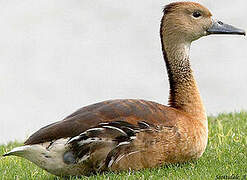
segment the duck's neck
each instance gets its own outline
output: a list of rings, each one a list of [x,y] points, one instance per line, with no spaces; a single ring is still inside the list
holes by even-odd
[[[161,35],[162,41],[162,48],[164,57],[166,64],[167,69],[169,78],[170,88],[169,104],[170,106],[187,113],[193,116],[201,121],[205,121],[206,117],[205,110],[197,86],[197,84],[194,78],[192,69],[191,68],[189,58],[190,44],[192,43],[188,42],[182,41],[178,39],[172,39],[174,38],[169,39],[169,37],[162,37]]]

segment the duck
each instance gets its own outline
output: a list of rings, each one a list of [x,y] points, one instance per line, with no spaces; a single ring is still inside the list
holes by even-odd
[[[245,35],[245,31],[212,18],[212,14],[207,8],[200,4],[195,2],[174,2],[164,6],[160,27],[161,46],[167,70],[170,88],[168,105],[164,105],[151,101],[139,99],[122,99],[108,100],[83,107],[62,120],[43,127],[29,137],[25,142],[23,146],[17,147],[6,153],[2,156],[18,156],[26,159],[52,174],[63,177],[70,176],[89,176],[96,173],[100,173],[108,171],[116,172],[132,170],[130,171],[137,171],[142,169],[159,167],[163,165],[175,163],[181,163],[196,160],[202,156],[207,145],[208,139],[208,124],[206,112],[191,68],[189,55],[191,43],[196,40],[207,35],[220,34]]]

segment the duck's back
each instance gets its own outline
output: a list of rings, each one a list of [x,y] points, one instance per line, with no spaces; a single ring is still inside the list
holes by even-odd
[[[78,135],[88,129],[96,126],[100,123],[104,122],[119,121],[124,121],[129,123],[135,125],[140,121],[143,121],[153,125],[172,126],[176,123],[178,115],[181,115],[178,110],[150,101],[141,100],[133,99],[122,99],[118,100],[110,100],[101,102],[84,107],[78,110],[61,121],[56,122],[42,128],[29,137],[25,143],[27,145],[36,144],[50,141],[55,140],[61,138],[73,137]]]

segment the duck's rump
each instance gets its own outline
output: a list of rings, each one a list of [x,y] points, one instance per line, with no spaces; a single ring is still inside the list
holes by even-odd
[[[110,100],[101,102],[84,107],[78,110],[61,121],[56,122],[42,128],[33,134],[26,140],[25,145],[29,145],[41,143],[51,141],[62,138],[73,137],[78,135],[90,128],[94,127],[103,122],[120,121],[124,121],[134,125],[138,124],[139,121],[143,121],[153,125],[173,126],[177,117],[180,112],[173,108],[169,107],[150,101],[141,100],[133,99],[121,99],[119,100]]]

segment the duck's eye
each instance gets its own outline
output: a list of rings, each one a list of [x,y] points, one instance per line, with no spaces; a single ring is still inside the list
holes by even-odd
[[[201,13],[199,11],[195,11],[194,13],[193,11],[193,17],[197,18],[201,16]]]

